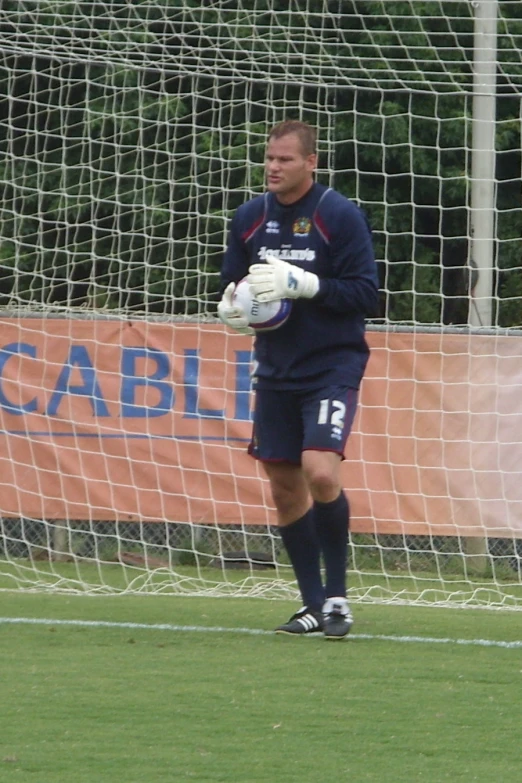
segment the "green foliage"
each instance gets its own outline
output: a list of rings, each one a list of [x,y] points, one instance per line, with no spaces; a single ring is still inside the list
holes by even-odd
[[[334,7],[326,1],[302,10],[281,0],[243,0],[239,6],[171,0],[111,4],[112,14],[93,14],[91,2],[5,2],[4,37],[9,42],[23,29],[29,38],[38,34],[39,54],[7,53],[0,70],[0,304],[23,303],[195,315],[212,313],[219,285],[219,270],[229,217],[241,202],[262,189],[264,145],[269,125],[290,116],[305,118],[320,129],[322,169],[337,188],[360,203],[371,218],[386,294],[386,318],[393,322],[440,323],[445,317],[444,266],[465,268],[468,262],[471,147],[473,8],[468,2],[404,2],[344,0]],[[520,326],[520,190],[521,148],[518,85],[522,66],[512,58],[522,40],[522,4],[501,2],[499,24],[499,95],[497,103],[497,321],[500,326]],[[70,59],[43,56],[58,46]],[[185,66],[168,68],[173,56]],[[217,65],[207,69],[206,52]]]

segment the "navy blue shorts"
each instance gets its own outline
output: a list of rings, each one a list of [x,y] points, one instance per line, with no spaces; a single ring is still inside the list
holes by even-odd
[[[252,440],[248,449],[250,455],[262,461],[284,461],[300,465],[302,450],[331,451],[343,455],[345,446],[352,427],[357,407],[358,390],[348,387],[336,386],[304,391],[272,390],[260,389],[256,391]]]

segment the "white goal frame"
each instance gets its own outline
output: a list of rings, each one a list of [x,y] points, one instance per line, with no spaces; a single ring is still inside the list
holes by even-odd
[[[0,588],[104,593],[131,592],[297,597],[297,591],[274,524],[274,511],[262,471],[244,455],[249,435],[249,339],[230,334],[216,320],[220,261],[233,209],[263,189],[263,149],[268,128],[290,115],[317,126],[320,150],[318,178],[362,204],[373,225],[382,286],[382,312],[367,326],[372,356],[344,469],[353,511],[349,587],[352,600],[522,608],[522,501],[518,486],[517,450],[522,431],[518,362],[522,335],[519,238],[520,132],[522,125],[522,12],[503,0],[467,2],[411,1],[280,3],[276,0],[243,0],[239,3],[150,0],[146,3],[31,0],[7,1],[1,13],[0,65],[5,85],[1,98],[0,382],[1,462]]]

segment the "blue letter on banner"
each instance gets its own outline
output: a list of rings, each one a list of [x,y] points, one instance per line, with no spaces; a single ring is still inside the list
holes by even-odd
[[[109,417],[110,413],[105,402],[96,378],[96,373],[91,361],[86,347],[82,345],[71,346],[68,359],[62,368],[47,409],[47,414],[52,416],[56,414],[60,403],[64,395],[69,394],[84,396],[88,397],[95,415],[101,417]],[[84,383],[80,385],[69,385],[69,379],[75,366],[79,369]]]
[[[36,357],[36,347],[25,343],[10,343],[0,350],[0,379],[5,365],[12,356],[18,354],[24,354],[34,358]],[[8,400],[0,384],[0,405],[6,409],[10,414],[19,415],[35,411],[37,407],[37,402],[36,398],[22,405],[16,405]]]
[[[237,350],[236,352],[236,386],[235,419],[237,420],[248,421],[252,419],[250,407],[251,379],[250,374],[252,358],[252,351]]]
[[[184,375],[185,397],[185,405],[184,418],[224,418],[225,414],[224,410],[199,408],[199,351],[196,349],[185,349],[185,371]]]
[[[162,380],[169,375],[170,368],[169,359],[166,354],[156,349],[136,347],[123,347],[122,352],[122,360],[121,369],[123,378],[121,392],[122,416],[139,418],[158,417],[166,414],[174,407],[174,391],[171,384]],[[135,404],[135,394],[136,388],[141,386],[152,387],[158,390],[160,394],[160,400],[158,404],[152,407],[140,406]],[[139,358],[153,359],[156,364],[156,371],[150,376],[145,377],[136,375],[136,360]]]

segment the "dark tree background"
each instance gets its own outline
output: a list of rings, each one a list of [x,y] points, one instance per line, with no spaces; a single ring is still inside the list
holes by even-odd
[[[470,292],[475,278],[469,244],[473,31],[472,4],[465,2],[309,2],[302,14],[285,1],[243,0],[240,4],[161,0],[153,4],[105,0],[102,14],[94,14],[92,2],[6,1],[0,13],[0,306],[68,307],[169,315],[213,315],[217,295],[220,260],[230,214],[241,202],[263,188],[263,145],[268,127],[287,116],[300,117],[317,125],[321,140],[320,178],[363,205],[373,225],[383,290],[381,317],[392,323],[467,323]],[[522,326],[521,227],[521,175],[522,3],[500,2],[497,112],[495,325]]]

